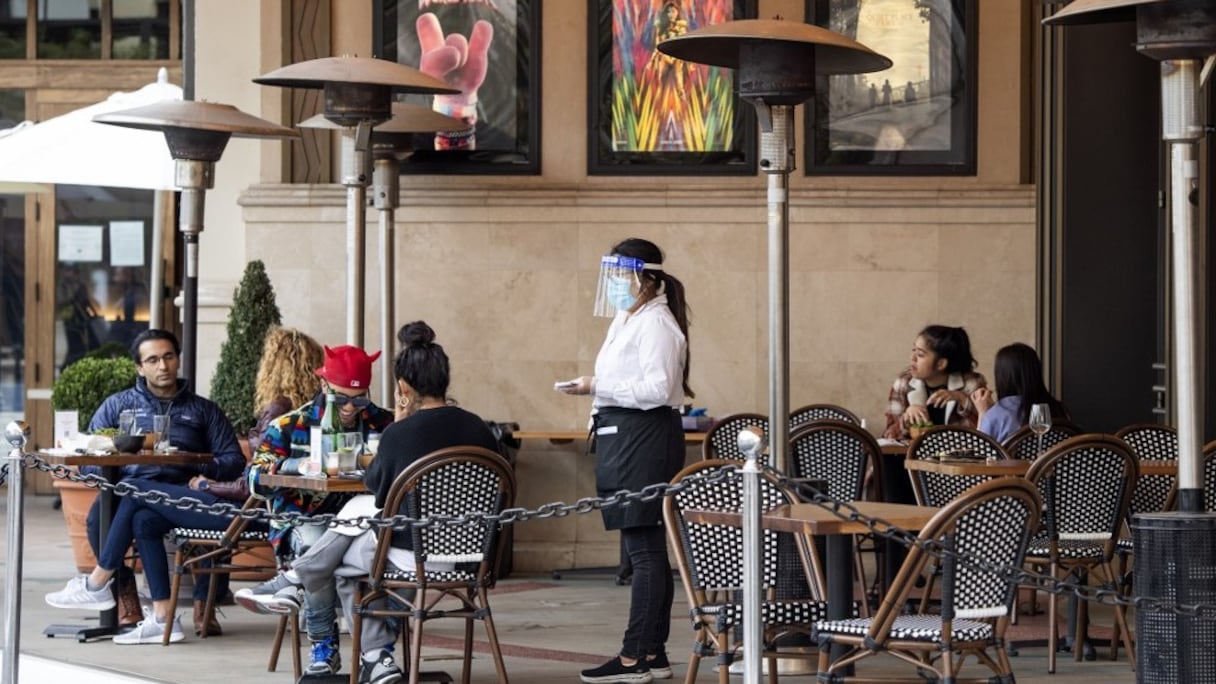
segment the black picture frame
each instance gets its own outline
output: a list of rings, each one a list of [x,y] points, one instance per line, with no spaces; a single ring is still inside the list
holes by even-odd
[[[473,134],[475,149],[437,149],[437,138],[426,135],[415,135],[413,155],[400,162],[401,174],[540,174],[541,0],[497,0],[493,3],[432,3],[424,9],[418,0],[374,0],[373,29],[377,57],[420,68],[421,44],[417,29],[419,16],[433,14],[440,28],[439,38],[458,33],[468,39],[477,23],[485,20],[494,30],[485,53],[486,74],[476,91],[476,105],[467,104],[461,112],[475,113],[476,123]],[[436,96],[409,95],[398,99],[432,107]],[[459,87],[458,77],[448,76],[445,80]],[[459,115],[451,110],[445,111],[436,103],[436,110]]]
[[[816,97],[805,107],[806,175],[917,175],[968,176],[976,173],[978,0],[806,0],[808,21],[846,35],[893,60],[893,68],[872,74],[828,76],[817,78]]]
[[[588,0],[588,175],[754,175],[756,171],[756,125],[753,107],[736,96],[733,70],[673,60],[653,49],[661,33],[672,35],[729,20],[756,17],[756,0]],[[665,18],[669,6],[674,6],[682,25]],[[665,107],[667,116],[655,111]],[[666,125],[655,124],[666,117]]]

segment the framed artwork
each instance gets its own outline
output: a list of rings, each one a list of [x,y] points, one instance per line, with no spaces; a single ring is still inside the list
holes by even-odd
[[[806,173],[813,175],[974,175],[976,166],[977,52],[977,0],[807,0],[807,17],[814,23],[855,39],[892,60],[894,65],[885,71],[866,74],[826,76],[818,79],[815,99],[806,106]]]
[[[401,162],[402,174],[539,174],[540,58],[540,0],[455,1],[451,0],[375,0],[373,19],[377,56],[411,66],[442,80],[461,91],[459,95],[421,95],[397,96],[406,101],[429,106],[444,114],[467,120],[472,126],[471,133],[415,136],[413,156]]]
[[[662,175],[755,174],[755,117],[751,106],[734,95],[735,71],[671,58],[655,50],[659,41],[700,28],[736,19],[755,17],[755,0],[588,0],[588,128],[589,132],[588,173],[592,175]]]

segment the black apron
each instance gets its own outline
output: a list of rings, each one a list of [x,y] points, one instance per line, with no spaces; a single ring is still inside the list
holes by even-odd
[[[669,482],[684,466],[685,446],[680,416],[675,409],[666,406],[648,410],[601,407],[593,417],[593,430],[595,441],[597,494],[602,498],[621,490],[638,491],[647,485]],[[605,526],[607,530],[659,525],[662,518],[662,496],[648,502],[601,508]]]

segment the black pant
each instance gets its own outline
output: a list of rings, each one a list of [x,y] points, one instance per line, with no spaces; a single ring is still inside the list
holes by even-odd
[[[632,565],[631,601],[629,618],[620,655],[633,659],[640,659],[663,652],[670,632],[674,584],[667,555],[665,531],[661,526],[621,528],[622,542]]]

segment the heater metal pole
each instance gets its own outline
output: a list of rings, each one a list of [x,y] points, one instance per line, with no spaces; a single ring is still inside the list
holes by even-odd
[[[1199,177],[1195,143],[1204,133],[1199,121],[1197,98],[1200,61],[1191,59],[1161,61],[1162,115],[1162,136],[1170,145],[1170,191],[1173,280],[1173,299],[1174,345],[1173,366],[1179,459],[1178,510],[1196,512],[1204,511],[1202,470],[1201,399],[1197,378],[1198,369],[1197,308],[1197,246],[1194,205],[1189,197]]]
[[[148,286],[149,298],[149,329],[164,329],[164,260],[163,256],[164,246],[164,215],[167,191],[157,190],[154,194],[150,268],[150,273]]]
[[[368,159],[372,126],[367,122],[361,122],[357,127],[343,127],[341,138],[341,183],[347,188],[346,219],[346,343],[359,347],[364,347],[364,328],[365,272],[364,267],[366,228],[365,213]]]
[[[770,463],[781,472],[789,472],[788,452],[789,378],[789,261],[788,257],[789,235],[788,178],[795,165],[793,151],[794,144],[793,105],[772,105],[759,101],[755,104],[760,121],[760,168],[767,176],[769,332],[769,435]]]
[[[380,331],[380,346],[383,356],[380,363],[382,407],[392,407],[394,400],[394,366],[395,310],[395,209],[399,204],[399,163],[394,157],[374,159],[373,182],[373,195],[375,207],[379,210],[379,253],[381,322]]]
[[[181,189],[181,231],[184,237],[186,268],[183,280],[183,324],[181,364],[183,376],[189,381],[196,382],[198,285],[199,261],[198,246],[198,235],[202,232],[206,189],[214,186],[214,162],[178,159],[175,166],[175,181]]]
[[[5,581],[6,604],[3,673],[0,682],[16,684],[18,680],[19,656],[23,542],[23,451],[30,433],[28,425],[20,420],[8,424],[5,429],[5,437],[12,448],[6,460],[8,471],[7,481],[8,493],[7,540],[6,555],[8,566]]]

